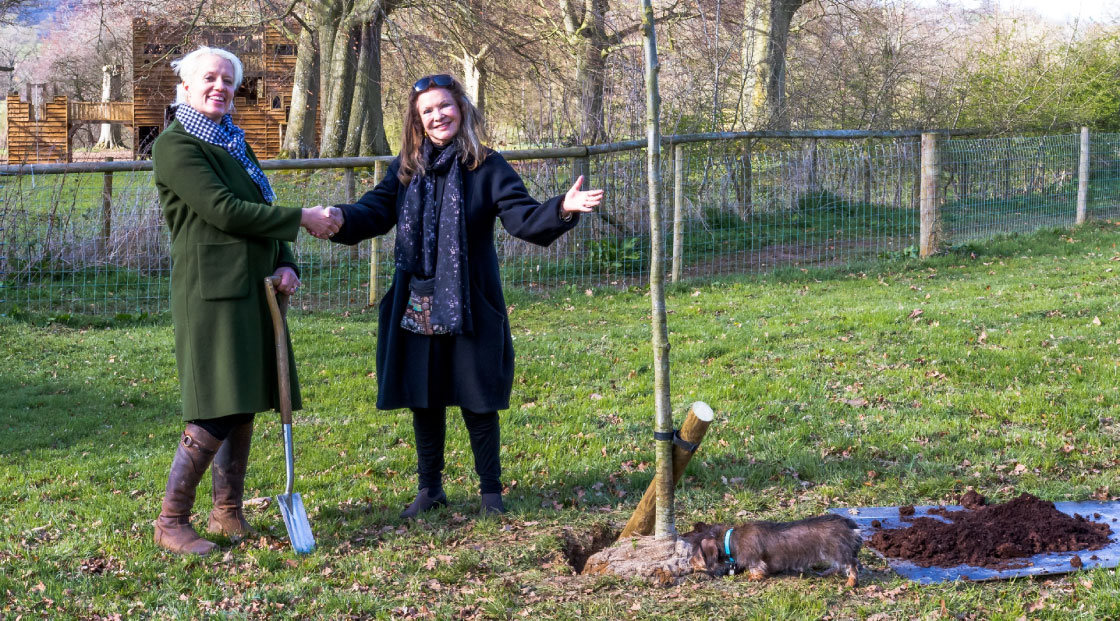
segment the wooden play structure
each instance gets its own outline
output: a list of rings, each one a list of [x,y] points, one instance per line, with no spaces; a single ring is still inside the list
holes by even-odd
[[[18,93],[10,93],[7,99],[7,139],[9,163],[70,161],[70,115],[68,99],[61,96],[47,97],[41,85],[31,86],[27,97],[21,98]]]
[[[68,162],[72,159],[71,140],[75,130],[82,123],[117,123],[130,127],[133,132],[133,157],[146,158],[155,139],[164,128],[167,106],[174,102],[178,79],[169,64],[200,44],[223,48],[235,53],[244,64],[244,80],[235,95],[233,119],[246,133],[246,138],[260,159],[274,158],[279,153],[288,115],[297,45],[278,29],[270,27],[208,26],[190,30],[180,25],[154,24],[136,18],[133,22],[133,37],[131,101],[99,103],[72,101],[63,96],[47,97],[43,85],[33,86],[24,94],[13,93],[7,98],[8,116],[7,135],[9,164]]]

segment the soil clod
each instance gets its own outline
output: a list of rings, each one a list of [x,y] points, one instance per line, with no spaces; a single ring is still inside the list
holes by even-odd
[[[987,501],[985,497],[973,490],[968,490],[960,499],[959,504],[965,508],[971,510],[976,510],[985,506]]]

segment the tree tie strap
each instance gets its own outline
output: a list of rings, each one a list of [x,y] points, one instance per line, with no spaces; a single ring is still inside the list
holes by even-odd
[[[679,430],[674,430],[670,432],[663,432],[655,431],[653,433],[655,441],[671,441],[674,445],[691,454],[695,452],[699,448],[699,444],[686,441],[680,435]]]

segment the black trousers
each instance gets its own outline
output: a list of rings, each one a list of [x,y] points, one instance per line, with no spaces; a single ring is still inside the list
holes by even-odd
[[[419,489],[429,488],[429,497],[442,488],[442,473],[445,465],[444,454],[446,431],[446,408],[412,409],[418,466]],[[469,435],[476,471],[480,480],[480,493],[501,493],[500,438],[499,416],[497,412],[476,413],[461,407],[461,413]]]
[[[255,415],[253,412],[246,414],[237,414],[211,419],[200,419],[189,421],[191,423],[200,427],[219,440],[224,442],[228,437],[233,429],[242,425],[253,422]]]

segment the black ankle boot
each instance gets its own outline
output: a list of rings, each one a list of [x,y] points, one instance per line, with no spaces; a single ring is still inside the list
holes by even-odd
[[[503,503],[501,493],[483,493],[481,496],[481,513],[484,515],[498,515],[505,514],[506,510]]]
[[[401,518],[408,519],[412,518],[423,512],[447,505],[448,503],[446,495],[442,488],[433,496],[429,496],[429,488],[422,488],[418,493],[415,499],[400,515]]]

